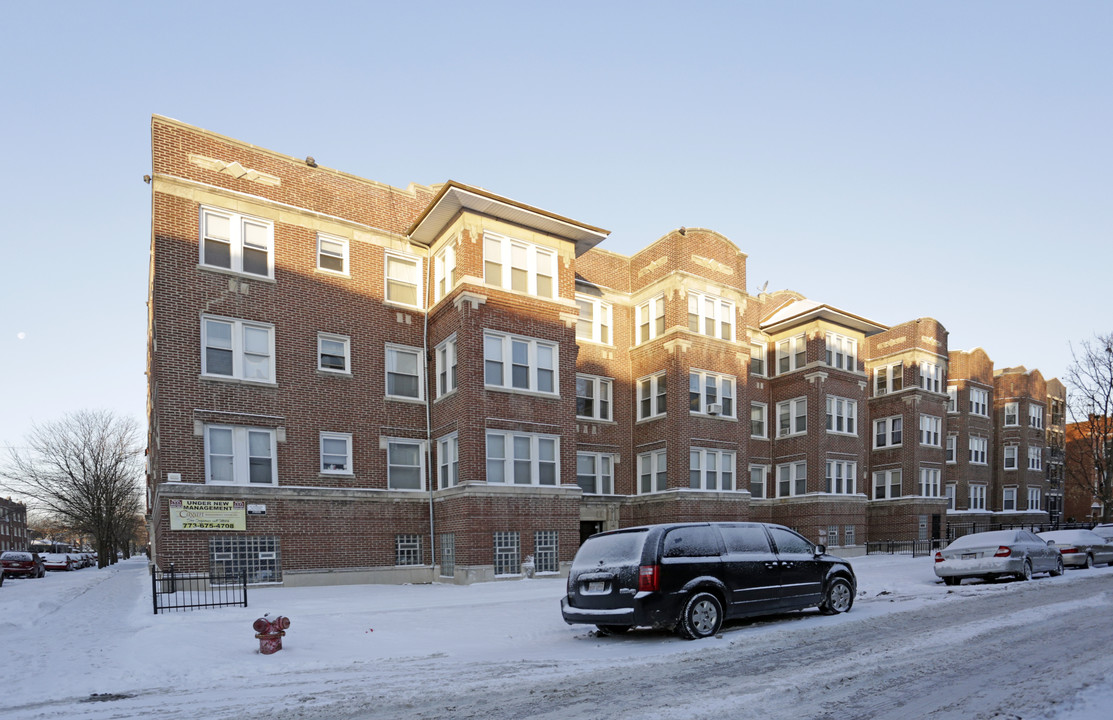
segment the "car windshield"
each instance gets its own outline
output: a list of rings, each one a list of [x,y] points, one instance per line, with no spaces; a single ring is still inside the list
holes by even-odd
[[[624,532],[594,536],[588,539],[581,547],[575,556],[574,567],[638,563],[641,558],[642,548],[648,531],[644,530]]]
[[[947,547],[957,549],[975,547],[1008,545],[1015,542],[1017,531],[1013,530],[996,531],[981,533],[976,533],[957,538]]]

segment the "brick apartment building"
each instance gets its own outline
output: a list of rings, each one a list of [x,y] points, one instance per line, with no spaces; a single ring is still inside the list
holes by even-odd
[[[29,546],[29,539],[27,525],[27,515],[26,506],[22,503],[9,498],[0,498],[0,552],[11,550],[27,550]]]
[[[943,325],[926,317],[890,327],[788,291],[748,294],[745,253],[718,232],[695,228],[673,230],[629,258],[597,247],[608,231],[460,183],[398,190],[156,116],[152,122],[152,244],[150,273],[148,498],[153,562],[183,570],[246,571],[251,581],[296,584],[427,581],[470,582],[517,575],[529,555],[538,573],[563,573],[586,533],[628,525],[676,520],[758,520],[784,523],[818,542],[852,552],[869,540],[945,537],[948,523],[1047,522],[1056,495],[1044,469],[1048,453],[1044,422],[1051,384],[1024,368],[996,371],[983,351],[952,352]]]

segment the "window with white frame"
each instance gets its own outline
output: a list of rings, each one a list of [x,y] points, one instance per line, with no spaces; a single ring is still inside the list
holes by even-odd
[[[969,392],[969,413],[981,416],[988,416],[988,390],[976,388],[971,388]]]
[[[949,434],[946,436],[945,447],[945,463],[952,464],[957,462],[957,435],[953,434]]]
[[[940,497],[940,492],[941,470],[933,468],[920,468],[920,495],[923,497],[930,497],[935,498]]]
[[[664,333],[665,325],[664,307],[665,301],[664,295],[660,295],[636,306],[636,328],[637,332],[636,343],[640,344],[655,338]]]
[[[768,406],[764,403],[753,402],[751,405],[751,437],[760,438],[767,438],[768,413]]]
[[[445,577],[454,577],[455,573],[455,533],[443,533],[439,535],[440,539],[440,576]]]
[[[437,468],[438,488],[443,489],[459,485],[459,444],[458,433],[452,433],[437,440]]]
[[[839,334],[827,331],[825,339],[826,343],[826,364],[830,367],[854,372],[857,368],[857,343],[855,339]]]
[[[204,432],[206,484],[277,485],[276,444],[276,432],[272,429],[241,426],[205,425]]]
[[[318,333],[317,343],[318,363],[318,370],[328,372],[350,374],[350,338],[346,336],[327,333]]]
[[[1009,426],[1019,426],[1019,402],[1007,402],[1004,406],[1004,425]]]
[[[765,344],[751,343],[750,348],[751,354],[749,374],[758,376],[765,376],[767,371],[766,362],[766,356],[767,352]]]
[[[937,393],[941,391],[942,373],[942,369],[940,365],[933,363],[919,362],[919,375],[920,387],[925,390],[931,391]]]
[[[319,233],[317,237],[317,269],[328,272],[346,275],[349,274],[349,239]]]
[[[807,461],[798,462],[782,464],[777,466],[777,497],[783,497],[798,496],[806,494]]]
[[[857,401],[834,396],[826,396],[826,428],[827,432],[853,435],[857,435]]]
[[[233,272],[273,278],[273,246],[274,222],[214,208],[202,207],[200,223],[201,234],[200,249],[200,264],[209,267],[222,268]]]
[[[211,377],[224,377],[242,380],[270,383],[275,383],[274,363],[275,349],[273,325],[233,319],[202,317],[202,374]]]
[[[839,525],[830,525],[826,529],[820,528],[820,544],[832,548],[838,546],[839,530]]]
[[[1005,470],[1016,470],[1018,467],[1018,446],[1014,445],[1006,445],[1003,449],[1003,466]]]
[[[586,419],[608,421],[612,419],[611,403],[613,381],[608,378],[577,374],[576,379],[576,417]]]
[[[735,379],[731,376],[722,375],[705,371],[691,370],[689,376],[689,397],[691,413],[707,414],[730,418],[735,416],[734,398],[735,394]]]
[[[802,397],[777,403],[778,424],[777,437],[782,437],[805,433],[807,429],[807,397]]]
[[[458,360],[457,355],[457,338],[454,334],[435,347],[436,395],[440,397],[456,390],[458,386],[457,375]]]
[[[1027,509],[1036,511],[1041,510],[1041,489],[1037,487],[1029,487],[1027,490],[1027,498],[1028,502]]]
[[[957,413],[958,401],[958,390],[957,386],[948,386],[947,391],[948,398],[947,405],[947,413]]]
[[[499,531],[493,533],[493,544],[494,560],[493,567],[495,576],[514,575],[520,575],[521,571],[520,550],[520,534],[516,531]]]
[[[826,492],[830,494],[853,494],[857,493],[856,482],[856,475],[857,463],[840,460],[826,460]]]
[[[1016,504],[1017,496],[1017,488],[1013,487],[1003,488],[1002,495],[1002,511],[1015,511],[1017,508]]]
[[[638,406],[637,419],[641,420],[663,416],[666,410],[666,374],[662,372],[637,380],[638,398]]]
[[[424,490],[424,455],[421,441],[397,439],[387,439],[387,466],[388,488],[394,490]]]
[[[947,484],[944,490],[947,503],[947,510],[954,511],[957,509],[956,497],[957,499],[957,488],[955,484]]]
[[[547,435],[525,433],[488,431],[486,435],[486,456],[487,482],[519,485],[550,486],[559,486],[558,448],[559,438]]]
[[[802,368],[806,365],[806,339],[804,333],[776,342],[777,373],[782,374]]]
[[[986,437],[972,436],[969,439],[969,459],[970,463],[983,465],[987,463],[987,449],[988,441]]]
[[[386,252],[385,257],[385,297],[386,301],[412,307],[420,307],[422,303],[421,282],[421,259],[417,257]]]
[[[887,394],[897,392],[903,389],[903,362],[898,362],[887,365],[877,367],[874,371],[874,395],[878,396]]]
[[[690,453],[690,488],[694,489],[734,491],[735,452],[703,448],[691,448]]]
[[[667,455],[665,449],[639,454],[637,466],[638,478],[638,494],[646,494],[665,491],[667,487]]]
[[[558,393],[557,368],[558,349],[557,344],[536,339],[486,331],[484,335],[485,384],[490,387],[554,394]]]
[[[919,423],[920,425],[920,444],[930,446],[940,447],[941,418],[928,415],[921,415]]]
[[[753,464],[749,465],[750,487],[749,487],[752,498],[757,499],[764,499],[766,496],[769,472],[769,466],[762,464]]]
[[[971,485],[969,489],[969,510],[986,510],[986,485]]]
[[[610,345],[612,341],[611,330],[613,326],[613,310],[611,304],[605,302],[598,298],[586,295],[576,294],[576,300],[579,310],[579,315],[576,327],[576,333],[577,339]]]
[[[856,544],[856,525],[844,525],[844,545],[848,547],[852,546]]]
[[[387,344],[385,348],[386,386],[386,396],[394,398],[423,399],[422,387],[421,349]]]
[[[613,494],[614,490],[613,481],[613,455],[606,453],[577,452],[577,483],[585,494]]]
[[[874,482],[874,500],[897,498],[902,497],[902,472],[899,468],[898,469],[884,470],[874,472],[873,476]]]
[[[1038,447],[1028,447],[1028,469],[1037,471],[1042,470],[1042,448]]]
[[[438,301],[447,295],[455,285],[456,265],[456,256],[455,245],[454,241],[450,241],[434,255],[434,300]]]
[[[352,437],[351,433],[321,432],[319,445],[320,455],[320,472],[324,474],[340,474],[349,475],[353,474],[352,455]]]
[[[395,566],[401,566],[422,565],[422,536],[418,534],[397,534],[395,537]]]
[[[1044,423],[1044,409],[1043,407],[1030,402],[1028,407],[1029,427],[1039,429],[1043,429]]]
[[[484,267],[486,284],[545,298],[555,298],[556,252],[552,249],[488,232],[484,236]]]
[[[689,331],[726,340],[734,340],[735,306],[733,302],[710,294],[689,290],[687,294]]]
[[[554,530],[537,530],[534,534],[534,561],[536,573],[555,573],[559,572],[558,532]]]
[[[902,445],[903,423],[903,418],[899,416],[885,418],[874,420],[874,448],[878,449]]]

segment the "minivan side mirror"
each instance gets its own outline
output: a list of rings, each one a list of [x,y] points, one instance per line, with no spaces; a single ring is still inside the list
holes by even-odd
[[[814,555],[817,557],[826,554],[827,550],[826,546],[823,544],[819,544],[814,547]]]

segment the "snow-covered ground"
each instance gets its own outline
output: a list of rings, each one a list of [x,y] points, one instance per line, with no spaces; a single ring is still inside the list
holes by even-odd
[[[665,632],[641,631],[619,638],[597,638],[591,626],[567,626],[558,611],[565,581],[549,578],[472,585],[348,586],[313,588],[250,588],[248,608],[212,609],[153,615],[146,561],[139,557],[108,568],[50,573],[42,580],[8,579],[0,590],[0,716],[18,718],[238,717],[298,708],[297,717],[325,717],[336,692],[358,690],[397,703],[431,688],[451,685],[464,689],[476,680],[474,668],[512,678],[581,678],[610,667],[659,662],[672,657],[685,663],[722,638],[687,643]],[[904,610],[998,593],[1026,592],[1036,583],[1070,583],[1101,576],[1113,580],[1113,568],[1070,571],[1060,578],[1039,577],[1031,583],[971,583],[952,589],[935,580],[931,558],[872,556],[852,559],[860,584],[853,611],[833,618],[812,613],[726,627],[723,637],[792,641],[795,632],[879,618]],[[1113,704],[1113,690],[1103,681],[1061,703],[1055,720],[1084,720],[1106,717]],[[292,623],[280,653],[261,656],[251,623],[265,613],[288,616]],[[885,659],[858,658],[863,675]]]

